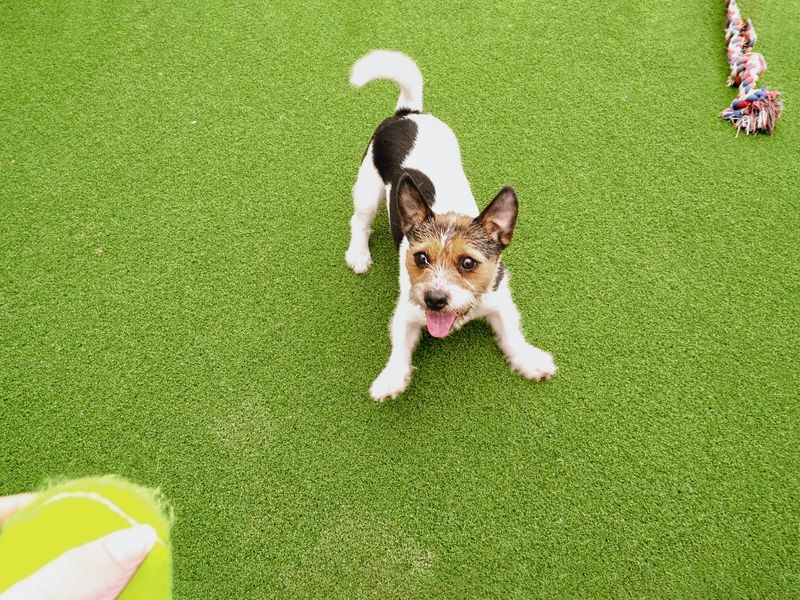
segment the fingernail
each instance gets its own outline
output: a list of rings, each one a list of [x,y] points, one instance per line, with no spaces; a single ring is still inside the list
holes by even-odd
[[[118,531],[108,536],[104,544],[107,551],[119,564],[126,566],[138,565],[152,548],[158,538],[154,529],[149,525],[138,525],[131,528]]]

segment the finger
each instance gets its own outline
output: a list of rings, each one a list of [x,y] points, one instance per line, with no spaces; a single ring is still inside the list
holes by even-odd
[[[36,496],[35,494],[25,493],[27,494],[22,494],[0,497],[0,526],[14,514],[32,502]]]
[[[82,546],[69,550],[0,596],[0,600],[114,600],[122,591],[152,548],[157,539],[157,534],[150,525],[138,525],[131,528],[117,531]]]

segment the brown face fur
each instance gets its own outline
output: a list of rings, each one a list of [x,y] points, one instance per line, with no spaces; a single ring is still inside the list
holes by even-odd
[[[459,315],[467,314],[483,294],[488,290],[498,273],[498,263],[501,251],[510,244],[518,210],[518,203],[513,187],[504,187],[476,219],[459,213],[434,214],[409,173],[404,173],[397,182],[397,205],[401,229],[410,244],[406,257],[406,265],[411,284],[410,299],[424,309],[428,306],[433,310]],[[467,266],[465,260],[475,263]]]
[[[447,293],[449,301],[445,311],[464,315],[470,310],[478,298],[490,288],[497,274],[498,263],[502,246],[478,223],[470,217],[453,213],[446,213],[420,223],[408,232],[409,248],[406,257],[406,263],[411,283],[411,298],[424,308],[424,295],[431,290]],[[462,262],[467,256],[477,263],[472,270],[464,269]],[[419,265],[416,258],[419,253],[424,253],[427,258],[427,264]]]

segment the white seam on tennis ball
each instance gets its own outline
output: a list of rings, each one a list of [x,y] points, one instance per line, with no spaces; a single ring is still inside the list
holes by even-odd
[[[76,498],[92,500],[101,504],[128,522],[131,527],[141,525],[136,520],[126,513],[117,505],[108,499],[94,492],[62,492],[51,497],[43,502],[42,506],[67,498]],[[157,535],[156,543],[164,544],[161,538]]]

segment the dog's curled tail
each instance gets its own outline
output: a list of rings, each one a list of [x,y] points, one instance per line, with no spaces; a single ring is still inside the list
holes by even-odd
[[[361,58],[354,64],[351,73],[350,84],[357,88],[377,79],[387,79],[399,84],[401,92],[397,103],[396,110],[406,109],[412,111],[422,111],[423,105],[422,93],[423,87],[422,75],[416,63],[406,55],[396,51],[374,50]]]

